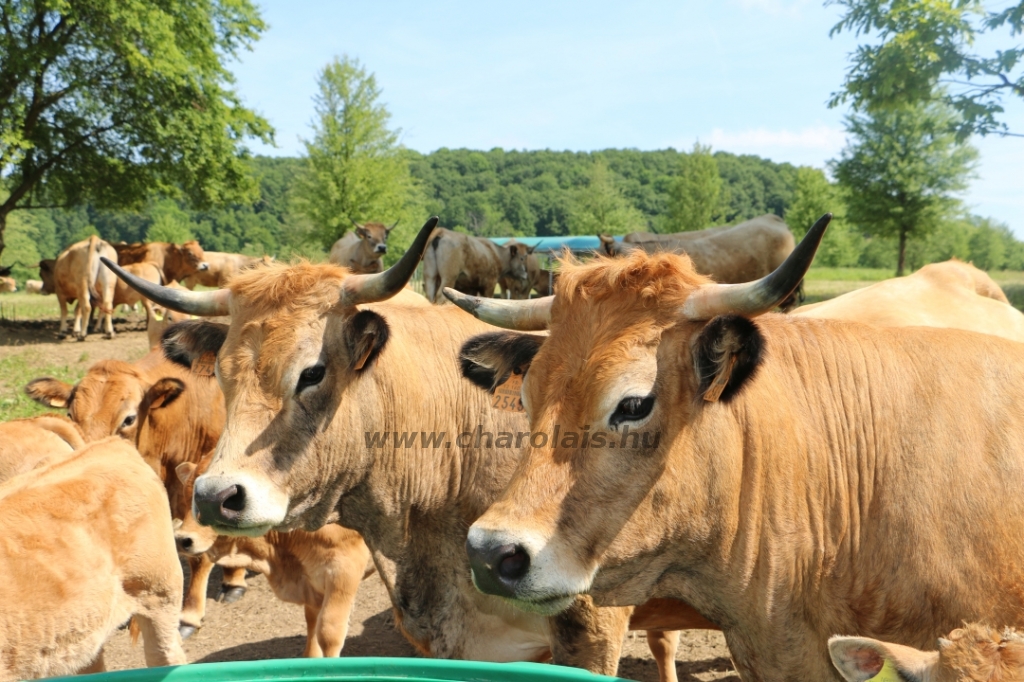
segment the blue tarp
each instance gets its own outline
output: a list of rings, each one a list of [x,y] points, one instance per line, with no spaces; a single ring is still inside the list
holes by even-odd
[[[535,252],[557,255],[567,248],[574,253],[583,253],[596,251],[600,249],[601,243],[597,236],[569,236],[565,237],[515,237],[515,240],[528,246],[535,246]],[[489,238],[500,246],[511,238]],[[615,241],[622,241],[622,236],[616,236]]]

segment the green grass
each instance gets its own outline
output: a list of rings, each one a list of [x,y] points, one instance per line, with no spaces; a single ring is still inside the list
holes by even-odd
[[[82,353],[77,362],[72,364],[60,364],[47,360],[45,352],[37,349],[27,349],[19,353],[0,358],[0,421],[33,416],[49,412],[59,412],[60,410],[44,407],[31,400],[24,392],[24,386],[33,379],[47,376],[71,383],[79,381],[84,375],[90,365],[88,353]]]
[[[894,277],[894,271],[889,269],[869,268],[844,268],[822,267],[812,267],[808,272],[805,278],[806,282],[831,281],[860,282],[875,282]]]
[[[33,294],[28,294],[21,291],[14,293],[0,295],[0,319],[23,321],[34,320],[59,320],[60,311],[56,296],[52,295],[45,296]],[[74,309],[73,304],[69,306],[69,320],[72,319]]]

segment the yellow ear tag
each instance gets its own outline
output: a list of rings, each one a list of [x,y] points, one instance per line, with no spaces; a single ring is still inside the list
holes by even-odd
[[[209,377],[214,375],[215,364],[216,360],[216,354],[211,351],[207,351],[193,361],[192,366],[192,372],[199,376]]]
[[[506,381],[495,389],[492,398],[492,407],[500,410],[512,412],[524,412],[525,410],[522,404],[521,395],[523,380],[523,374],[511,374]]]
[[[889,658],[885,660],[881,669],[877,675],[869,679],[868,682],[905,682]]]

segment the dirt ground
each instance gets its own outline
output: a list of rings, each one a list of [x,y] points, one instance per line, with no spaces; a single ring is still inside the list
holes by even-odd
[[[277,601],[263,576],[250,577],[248,593],[235,604],[221,604],[212,599],[219,588],[221,572],[217,568],[210,582],[210,596],[204,626],[183,644],[190,663],[297,657],[302,653],[305,640],[305,623],[301,606]],[[106,340],[99,334],[89,335],[84,342],[56,339],[56,322],[46,321],[0,326],[0,361],[17,354],[29,358],[39,358],[52,365],[67,365],[82,371],[98,360],[110,358],[133,360],[145,355],[147,343],[143,323],[133,315],[115,320],[116,339]],[[378,577],[373,575],[362,583],[350,621],[350,628],[342,656],[416,656],[414,650],[395,629],[389,599]],[[718,632],[690,631],[682,634],[677,657],[677,671],[681,682],[720,680],[737,681],[723,637]],[[618,674],[623,678],[655,681],[659,677],[642,631],[628,635]],[[142,646],[131,647],[127,631],[119,631],[107,646],[106,659],[108,669],[115,670],[144,666]],[[22,389],[0,376],[0,399]]]

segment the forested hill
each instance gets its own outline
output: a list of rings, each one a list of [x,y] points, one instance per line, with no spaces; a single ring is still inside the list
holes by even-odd
[[[415,213],[440,215],[443,225],[482,235],[562,235],[571,233],[574,190],[587,186],[597,157],[605,160],[615,187],[642,214],[634,229],[658,229],[666,216],[668,187],[679,166],[681,154],[672,149],[659,151],[609,150],[596,153],[575,152],[442,149],[426,155],[407,150],[412,175],[419,182],[423,196]],[[256,203],[208,211],[189,211],[173,201],[155,199],[140,212],[105,212],[86,206],[67,211],[24,211],[14,214],[3,263],[27,263],[57,254],[61,248],[94,232],[110,241],[139,241],[147,238],[193,236],[208,250],[273,254],[284,258],[295,252],[313,255],[323,247],[308,242],[302,220],[293,212],[288,191],[302,167],[302,159],[258,157],[251,162],[260,182],[260,195]],[[796,170],[791,164],[777,164],[762,158],[718,152],[714,155],[724,181],[721,218],[728,223],[768,212],[783,215],[792,197]],[[373,216],[378,220],[393,221],[393,216]]]

